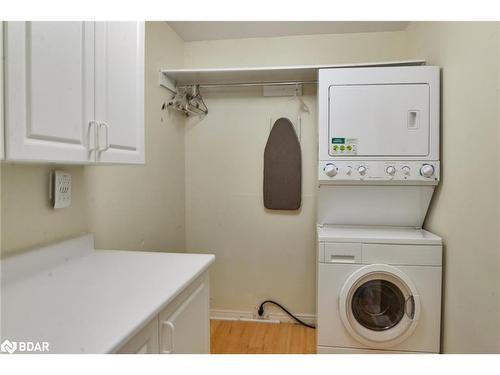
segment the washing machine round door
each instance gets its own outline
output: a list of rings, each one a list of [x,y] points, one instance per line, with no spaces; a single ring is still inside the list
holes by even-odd
[[[396,267],[383,264],[375,264],[360,268],[347,279],[341,290],[339,304],[341,318],[344,325],[351,335],[360,342],[370,347],[385,348],[399,344],[411,335],[416,327],[420,316],[420,300],[417,290],[408,276]]]

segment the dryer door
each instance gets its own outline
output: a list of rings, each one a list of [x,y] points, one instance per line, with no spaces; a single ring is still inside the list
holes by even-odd
[[[430,88],[428,84],[348,84],[346,85],[332,85],[329,89],[330,106],[329,111],[329,155],[337,157],[428,157],[430,150],[430,122],[429,118]]]
[[[341,318],[345,327],[354,338],[365,345],[380,348],[390,347],[400,343],[410,336],[416,327],[420,316],[420,298],[414,285],[407,275],[395,267],[383,264],[376,264],[363,267],[352,274],[347,280],[341,290],[339,304]]]

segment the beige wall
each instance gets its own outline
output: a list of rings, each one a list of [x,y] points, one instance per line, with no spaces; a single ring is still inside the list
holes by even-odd
[[[374,61],[422,58],[443,68],[442,99],[442,158],[443,178],[432,204],[425,227],[444,237],[445,244],[443,335],[443,352],[500,352],[500,299],[497,291],[500,284],[500,201],[499,197],[500,161],[497,145],[500,139],[498,104],[500,54],[499,25],[491,23],[411,23],[407,31],[393,33],[333,35],[197,42],[185,43],[185,67],[255,66]],[[254,92],[229,91],[224,94],[206,94],[210,114],[202,122],[188,125],[186,135],[186,242],[188,251],[212,251],[218,256],[212,275],[212,308],[253,310],[258,300],[269,297],[277,298],[298,313],[314,313],[315,276],[314,271],[314,188],[311,184],[315,157],[314,120],[312,115],[303,115],[304,198],[302,211],[294,215],[267,212],[262,207],[262,153],[267,135],[269,118],[280,113],[295,116],[297,105],[284,99],[265,99]],[[308,95],[304,98],[314,109],[315,95]],[[473,152],[468,151],[472,142],[477,145]]]
[[[301,210],[297,212],[281,212],[264,210],[262,196],[262,174],[263,152],[270,129],[270,119],[285,115],[296,122],[299,111],[299,102],[285,98],[264,98],[260,90],[233,89],[225,91],[219,90],[204,93],[210,113],[203,120],[188,122],[186,133],[186,251],[214,252],[217,256],[211,275],[212,309],[253,311],[261,300],[271,298],[280,301],[296,313],[315,314],[316,287],[315,264],[316,187],[317,139],[316,96],[314,87],[308,87],[304,99],[311,110],[310,114],[302,113],[302,119],[303,197]],[[400,59],[405,56],[404,32],[388,32],[384,33],[302,36],[195,42],[185,43],[185,67],[261,66],[378,61]]]
[[[297,212],[286,212],[266,210],[263,206],[262,195],[262,174],[263,152],[270,129],[270,120],[285,116],[296,122],[300,107],[297,102],[282,98],[263,98],[260,92],[252,91],[237,91],[206,95],[206,102],[210,110],[210,115],[200,122],[188,122],[186,137],[186,246],[188,251],[215,253],[217,258],[211,273],[211,296],[213,309],[239,310],[250,311],[263,299],[272,298],[283,302],[294,311],[302,313],[315,313],[315,253],[314,249],[316,136],[315,96],[310,92],[303,98],[312,110],[311,114],[302,113],[301,139],[303,174],[302,208]]]
[[[98,247],[105,248],[184,251],[184,117],[161,109],[162,104],[169,96],[168,92],[158,86],[158,72],[161,67],[168,66],[181,67],[183,62],[183,43],[165,22],[147,22],[146,27],[145,125],[146,131],[146,166],[120,166],[78,167],[1,164],[1,234],[2,254],[70,237],[91,231],[95,233]],[[51,209],[48,202],[48,176],[51,168],[61,168],[71,172],[73,179],[72,204],[70,208],[58,210]]]
[[[1,225],[2,255],[15,251],[67,238],[89,232],[89,219],[86,188],[84,182],[84,167],[78,166],[23,165],[4,163],[1,167]],[[72,204],[70,208],[54,210],[49,203],[49,176],[50,170],[55,168],[64,170],[72,173]]]
[[[170,28],[165,22],[146,22],[145,68],[145,136],[146,164],[135,166],[87,166],[85,175],[89,194],[90,229],[96,235],[96,246],[100,248],[115,249],[184,251],[185,226],[184,211],[185,177],[184,172],[184,116],[173,111],[161,110],[162,106],[170,97],[170,93],[158,85],[160,67],[182,67],[183,59],[183,42]]]
[[[442,236],[445,243],[445,273],[444,280],[443,351],[451,353],[500,352],[500,316],[498,287],[500,282],[499,235],[500,230],[499,209],[499,193],[500,161],[498,148],[500,133],[498,108],[499,100],[499,23],[411,23],[407,32],[411,56],[425,57],[429,63],[442,66],[442,179],[425,224],[426,228]]]
[[[0,166],[0,206],[1,210],[0,219],[1,226],[0,235],[0,257],[32,247],[80,235],[89,232],[89,220],[86,188],[84,182],[84,167],[80,166],[23,165],[2,162]],[[73,180],[72,203],[70,208],[58,210],[51,209],[49,202],[49,174],[51,170],[56,168],[71,172]],[[0,91],[3,86],[2,75],[0,70]],[[0,39],[0,53],[2,48]],[[0,123],[3,127],[3,118]]]
[[[285,98],[263,98],[255,89],[205,93],[211,114],[201,121],[185,120],[181,115],[160,109],[169,94],[157,85],[159,67],[212,67],[337,63],[426,58],[429,63],[443,66],[442,103],[442,180],[424,227],[444,237],[445,245],[443,348],[444,352],[500,352],[500,258],[500,157],[497,147],[500,140],[499,105],[500,30],[498,24],[450,23],[411,23],[406,32],[305,36],[183,43],[165,23],[146,23],[146,166],[68,167],[74,178],[73,206],[69,209],[53,211],[48,205],[47,178],[51,166],[1,165],[1,245],[4,253],[90,231],[96,232],[98,247],[115,248],[214,252],[217,256],[212,275],[212,307],[219,309],[253,310],[257,302],[266,297],[277,298],[297,313],[315,313],[315,250],[314,246],[316,133],[315,94],[308,90],[304,98],[312,110],[311,114],[302,113],[303,207],[298,213],[269,212],[262,207],[262,153],[269,130],[269,118],[284,115],[297,119],[298,104]],[[469,152],[472,142],[478,146]]]
[[[204,67],[208,68],[225,67],[277,66],[317,64],[369,62],[401,59],[405,55],[401,52],[405,49],[405,31],[398,32],[360,33],[343,34],[295,36],[268,38],[256,38],[208,41],[190,42],[185,44],[185,68],[191,68]]]

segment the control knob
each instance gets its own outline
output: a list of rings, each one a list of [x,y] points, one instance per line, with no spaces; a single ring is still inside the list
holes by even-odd
[[[394,176],[396,172],[396,170],[394,166],[388,166],[386,169],[386,173],[391,176]]]
[[[410,167],[408,166],[404,166],[403,165],[402,170],[405,175],[409,175],[410,173]]]
[[[335,177],[337,173],[337,169],[335,165],[330,163],[329,163],[324,167],[324,171],[327,176],[331,177]]]
[[[428,178],[432,177],[434,175],[434,171],[435,171],[433,166],[429,164],[425,164],[421,167],[420,172],[420,174],[425,177]]]
[[[364,176],[366,174],[367,168],[364,166],[359,166],[357,170],[358,170],[358,173],[362,176]]]

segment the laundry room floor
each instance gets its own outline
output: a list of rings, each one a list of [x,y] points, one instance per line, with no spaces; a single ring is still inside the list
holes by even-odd
[[[285,323],[265,323],[237,321],[211,320],[211,354],[312,354],[316,353],[316,337],[315,330],[297,324]]]

